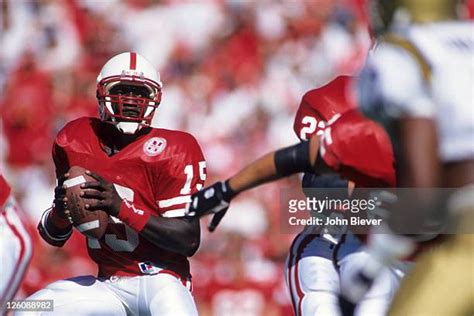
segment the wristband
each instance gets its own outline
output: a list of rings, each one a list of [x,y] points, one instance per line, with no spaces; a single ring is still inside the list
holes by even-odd
[[[151,215],[151,212],[144,210],[137,209],[133,204],[124,199],[120,205],[120,209],[118,214],[118,218],[133,229],[138,232],[142,231]]]
[[[67,240],[68,240],[72,233],[72,227],[67,228],[62,231],[58,231],[58,228],[52,225],[50,218],[51,210],[46,210],[43,214],[39,223],[37,227],[40,235],[45,241],[54,246],[58,247],[62,247]],[[49,222],[49,227],[48,225]]]

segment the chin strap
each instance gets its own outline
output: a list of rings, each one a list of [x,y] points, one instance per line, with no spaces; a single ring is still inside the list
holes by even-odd
[[[118,130],[119,129],[122,133],[129,134],[134,134],[141,129],[141,125],[139,123],[133,122],[119,122],[115,124]]]

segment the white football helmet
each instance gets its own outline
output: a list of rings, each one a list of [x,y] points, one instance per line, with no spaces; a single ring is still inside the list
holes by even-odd
[[[99,104],[99,116],[102,121],[112,123],[122,132],[128,134],[134,134],[144,126],[150,126],[155,110],[161,102],[161,94],[162,84],[160,80],[160,75],[149,61],[142,56],[134,52],[126,52],[117,55],[108,60],[101,70],[97,78],[97,97]]]

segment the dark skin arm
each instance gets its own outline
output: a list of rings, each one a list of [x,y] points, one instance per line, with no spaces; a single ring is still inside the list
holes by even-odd
[[[193,255],[199,247],[200,241],[200,226],[199,219],[195,218],[170,218],[160,217],[151,215],[140,235],[157,246],[170,251],[189,257]],[[88,182],[81,185],[81,188],[85,190],[80,194],[83,198],[95,200],[94,202],[86,205],[86,209],[91,211],[96,210],[105,210],[110,216],[118,217],[119,212],[122,201],[113,184],[108,182],[100,176],[89,171],[86,172],[98,181]],[[92,190],[86,190],[84,189],[94,189]]]
[[[438,153],[438,144],[436,123],[433,120],[424,118],[403,118],[398,121],[396,131],[399,147],[397,155],[397,180],[399,187],[426,188],[435,188],[441,186],[441,165]],[[417,227],[421,226],[428,216],[432,216],[432,212],[439,197],[435,192],[430,192],[425,190],[422,194],[417,195],[416,206],[409,207],[403,204],[397,207],[390,219],[390,227],[396,231],[403,231],[407,224],[407,218],[410,218],[410,225]],[[415,208],[416,214],[412,213]]]
[[[438,155],[438,147],[436,123],[432,119],[412,118],[405,118],[398,121],[397,137],[400,145],[400,150],[397,161],[399,165],[397,177],[398,181],[400,187],[436,187],[440,185],[440,177],[441,167]]]
[[[193,256],[198,249],[200,244],[200,224],[198,218],[168,218],[153,216],[151,216],[141,234],[145,238],[154,244],[170,251],[176,252],[187,257]]]

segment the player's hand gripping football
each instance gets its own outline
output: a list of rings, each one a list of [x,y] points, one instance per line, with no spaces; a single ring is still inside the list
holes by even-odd
[[[186,216],[194,216],[201,217],[210,214],[215,214],[208,227],[209,231],[214,231],[227,211],[231,200],[233,198],[234,194],[228,186],[228,182],[217,182],[212,185],[196,193],[192,196],[191,201],[186,210]]]
[[[72,218],[70,212],[67,208],[66,187],[64,186],[64,182],[69,176],[69,172],[57,178],[58,183],[54,190],[55,191],[54,204],[54,216],[56,216],[63,220],[67,220],[68,222],[72,224]]]
[[[120,207],[122,200],[116,190],[114,185],[106,180],[100,176],[90,171],[85,172],[92,177],[98,181],[90,181],[82,184],[81,187],[82,191],[81,198],[93,200],[84,206],[89,211],[101,210],[113,216],[117,216],[120,210]]]

